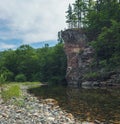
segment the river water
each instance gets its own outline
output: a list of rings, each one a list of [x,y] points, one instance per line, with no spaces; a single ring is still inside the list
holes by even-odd
[[[120,88],[80,88],[60,86],[41,86],[43,87],[33,88],[28,90],[28,91],[41,99],[52,98],[58,101],[60,107],[66,111],[71,113],[75,116],[74,117],[82,121],[92,121],[97,120],[101,122],[105,122],[108,124],[120,124]]]

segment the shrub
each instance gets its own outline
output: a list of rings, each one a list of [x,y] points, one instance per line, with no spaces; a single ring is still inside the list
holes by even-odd
[[[15,81],[18,82],[25,82],[26,80],[26,76],[23,74],[19,74],[15,77]]]

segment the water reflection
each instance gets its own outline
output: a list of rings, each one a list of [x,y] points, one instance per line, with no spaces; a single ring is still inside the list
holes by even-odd
[[[30,89],[29,90],[30,93],[33,93],[40,98],[44,99],[45,98],[52,98],[57,100],[60,106],[61,107],[68,112],[70,112],[78,119],[82,121],[92,121],[97,120],[111,124],[120,124],[120,89],[115,88],[111,89],[112,88],[96,89],[86,89],[78,88],[58,86],[44,86],[42,87]]]

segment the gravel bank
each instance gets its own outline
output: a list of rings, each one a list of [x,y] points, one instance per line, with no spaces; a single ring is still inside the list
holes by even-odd
[[[30,94],[27,93],[26,90],[27,87],[20,87],[22,88],[22,92],[23,96],[22,98],[13,98],[7,102],[5,104],[1,98],[0,99],[0,124],[81,124],[81,123],[75,120],[71,113],[67,113],[63,110],[57,105],[57,101],[53,100],[55,99],[49,99],[51,98],[44,100],[39,100],[35,97]]]

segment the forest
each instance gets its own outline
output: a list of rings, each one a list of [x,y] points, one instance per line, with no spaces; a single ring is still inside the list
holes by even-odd
[[[35,49],[28,45],[22,45],[18,48],[15,50],[11,50],[11,49],[1,52],[0,53],[0,82],[4,82],[8,81],[8,82],[12,81],[21,82],[30,81],[30,82],[34,81],[49,82],[49,83],[52,82],[56,83],[64,82],[65,78],[66,66],[66,57],[63,50],[63,45],[62,43],[58,43],[57,45],[53,47],[49,47],[47,43],[43,48]]]

